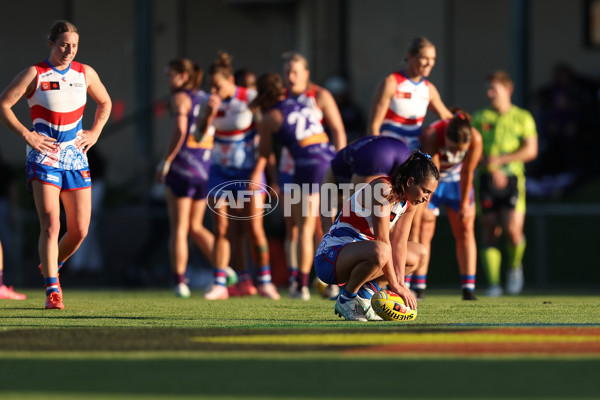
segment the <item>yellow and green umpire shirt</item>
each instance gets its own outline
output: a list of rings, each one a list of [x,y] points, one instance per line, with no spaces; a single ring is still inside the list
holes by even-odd
[[[534,119],[530,112],[514,105],[513,104],[507,113],[501,114],[492,108],[488,108],[478,111],[473,114],[472,126],[481,133],[483,141],[483,157],[496,156],[513,153],[520,148],[524,140],[531,137],[537,137],[537,132]],[[502,169],[507,175],[520,176],[524,176],[525,170],[524,162],[515,161],[503,166]],[[492,172],[484,168],[480,168],[480,172]]]

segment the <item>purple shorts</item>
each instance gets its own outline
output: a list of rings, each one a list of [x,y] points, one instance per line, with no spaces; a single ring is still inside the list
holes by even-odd
[[[295,160],[295,172],[293,178],[293,183],[298,185],[309,184],[310,190],[310,194],[317,193],[334,154],[332,150],[328,147],[323,149],[309,158],[299,158]]]
[[[189,179],[178,174],[169,172],[166,176],[165,183],[176,197],[181,198],[191,198],[195,200],[201,200],[207,198],[208,188],[208,183],[206,180],[194,179]]]

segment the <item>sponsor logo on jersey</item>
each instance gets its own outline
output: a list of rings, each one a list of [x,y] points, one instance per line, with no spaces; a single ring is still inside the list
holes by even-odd
[[[41,82],[41,89],[42,91],[55,90],[60,90],[60,83],[57,81],[47,81],[45,82]]]
[[[411,99],[412,97],[412,93],[408,92],[397,92],[396,95],[397,98]]]

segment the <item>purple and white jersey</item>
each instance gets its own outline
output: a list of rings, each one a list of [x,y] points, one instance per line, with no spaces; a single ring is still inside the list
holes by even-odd
[[[282,145],[288,148],[292,156],[295,161],[296,167],[320,163],[325,159],[329,162],[335,152],[321,123],[315,116],[314,110],[291,98],[279,102],[275,107],[279,109],[283,116],[283,123],[277,135],[278,139]]]
[[[186,90],[185,92],[190,98],[192,102],[192,106],[188,116],[188,125],[185,139],[178,153],[171,163],[170,172],[192,180],[208,180],[208,173],[213,145],[213,135],[205,135],[201,141],[197,142],[194,137],[194,133],[197,129],[196,122],[200,109],[200,104],[206,95],[205,91],[199,90]]]

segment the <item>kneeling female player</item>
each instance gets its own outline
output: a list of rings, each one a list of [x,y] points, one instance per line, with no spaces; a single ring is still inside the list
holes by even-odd
[[[363,321],[380,319],[371,308],[370,301],[371,296],[386,284],[402,297],[406,305],[416,310],[416,299],[404,284],[404,276],[422,266],[427,260],[426,249],[420,244],[408,241],[409,232],[416,209],[419,205],[427,202],[438,185],[439,173],[430,156],[422,153],[414,153],[389,176],[375,179],[355,193],[345,202],[342,211],[329,231],[324,237],[316,253],[314,262],[318,277],[324,282],[330,284],[346,284],[335,305],[335,312],[347,320]]]

